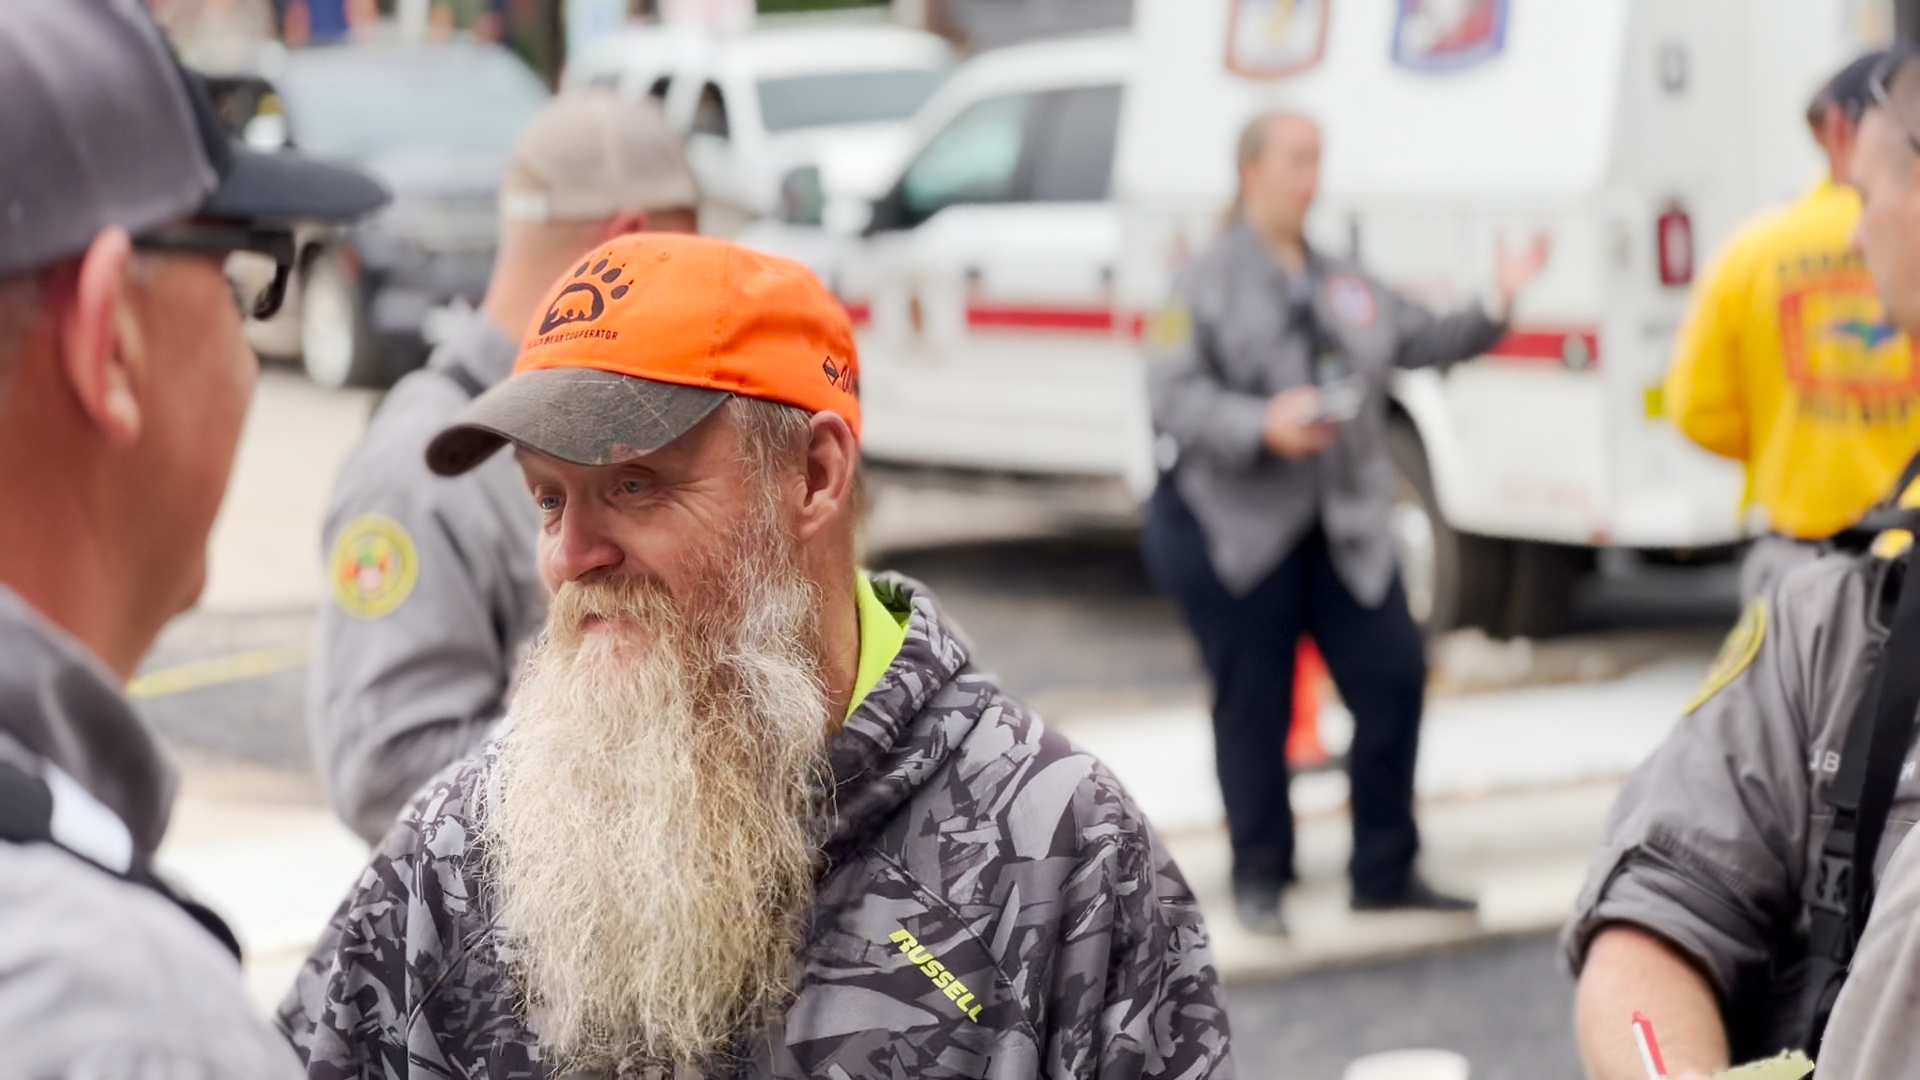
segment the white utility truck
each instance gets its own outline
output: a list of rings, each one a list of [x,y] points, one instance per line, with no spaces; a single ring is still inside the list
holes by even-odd
[[[1693,276],[1743,218],[1795,197],[1820,178],[1821,161],[1804,127],[1803,106],[1823,78],[1888,32],[1884,8],[1852,0],[1138,0],[1132,33],[1010,48],[970,60],[915,118],[915,152],[861,237],[811,245],[772,229],[757,241],[806,253],[864,322],[861,338],[867,453],[878,462],[1012,475],[1049,484],[1125,485],[1137,500],[1154,481],[1139,337],[1184,261],[1213,241],[1233,194],[1235,134],[1259,110],[1287,106],[1316,116],[1326,132],[1321,196],[1308,233],[1321,249],[1357,258],[1388,283],[1443,310],[1488,293],[1496,242],[1518,245],[1543,230],[1554,243],[1548,270],[1521,298],[1512,334],[1486,356],[1442,372],[1407,373],[1396,386],[1393,437],[1403,488],[1396,524],[1414,614],[1432,630],[1478,624],[1501,634],[1547,631],[1563,616],[1572,576],[1603,546],[1672,554],[1731,545],[1746,536],[1740,469],[1690,445],[1663,419],[1659,389]]]
[[[660,102],[671,125],[686,136],[686,152],[704,193],[703,229],[731,235],[752,219],[782,207],[804,210],[828,195],[872,199],[892,181],[907,150],[908,121],[954,66],[951,47],[933,34],[889,25],[814,16],[763,19],[735,33],[715,33],[696,26],[639,24],[600,41],[569,62],[562,88],[604,87],[630,97],[651,96]]]

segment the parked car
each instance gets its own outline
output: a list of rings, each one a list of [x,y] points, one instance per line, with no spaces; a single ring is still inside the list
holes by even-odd
[[[686,135],[689,162],[703,187],[703,230],[732,236],[751,219],[777,212],[785,199],[812,206],[817,216],[835,196],[866,200],[883,192],[909,147],[908,120],[945,80],[955,60],[950,47],[935,35],[887,25],[813,19],[786,23],[765,22],[746,33],[715,38],[683,27],[640,26],[603,40],[569,63],[562,87],[601,86],[635,97],[649,95],[661,101],[674,128]]]
[[[506,49],[473,41],[429,44],[365,43],[292,51],[271,79],[273,94],[256,94],[255,116],[242,125],[243,138],[257,147],[287,142],[309,154],[355,164],[379,178],[395,195],[389,207],[336,237],[318,233],[304,237],[303,258],[286,308],[276,321],[253,329],[254,345],[264,356],[297,354],[310,377],[325,386],[385,386],[422,363],[436,336],[437,315],[454,301],[479,302],[488,281],[497,240],[496,192],[518,133],[549,95],[545,87],[527,66]]]

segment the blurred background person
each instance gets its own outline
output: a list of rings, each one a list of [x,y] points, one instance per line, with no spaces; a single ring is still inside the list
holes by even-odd
[[[1822,87],[1807,107],[1807,124],[1827,159],[1828,175],[1799,201],[1751,223],[1738,232],[1696,292],[1663,387],[1664,410],[1688,437],[1710,451],[1743,462],[1747,475],[1746,497],[1764,519],[1767,532],[1754,541],[1741,568],[1742,598],[1757,596],[1785,570],[1816,555],[1816,543],[1850,524],[1885,493],[1920,444],[1920,381],[1912,378],[1909,338],[1888,322],[1851,238],[1860,214],[1859,198],[1845,183],[1860,116],[1867,103],[1867,80],[1883,53],[1871,53],[1851,62]]]
[[[196,603],[207,574],[207,538],[220,505],[258,369],[241,324],[276,308],[294,255],[294,219],[348,219],[384,203],[385,193],[364,176],[291,157],[263,159],[227,145],[206,96],[173,60],[155,25],[138,5],[100,0],[0,0],[0,207],[0,448],[0,720],[0,1010],[0,1039],[10,1076],[192,1076],[238,1080],[294,1075],[294,1059],[247,1004],[231,932],[209,910],[182,900],[154,875],[154,857],[168,826],[178,776],[155,734],[120,692],[166,622]]]
[[[1284,934],[1280,893],[1294,878],[1294,836],[1284,744],[1290,726],[1295,650],[1303,632],[1316,641],[1356,724],[1349,760],[1354,828],[1351,906],[1356,910],[1470,908],[1472,903],[1436,892],[1413,869],[1420,841],[1413,814],[1413,781],[1426,674],[1423,644],[1398,578],[1389,525],[1392,474],[1385,443],[1386,392],[1394,369],[1446,364],[1479,355],[1503,336],[1514,298],[1546,263],[1544,237],[1523,254],[1496,258],[1497,305],[1437,318],[1348,265],[1310,248],[1302,232],[1318,188],[1321,134],[1312,119],[1283,111],[1254,118],[1238,139],[1239,193],[1234,216],[1221,240],[1187,269],[1151,335],[1150,395],[1162,476],[1149,510],[1143,550],[1156,584],[1178,603],[1198,642],[1213,683],[1216,756],[1234,856],[1232,875],[1238,913],[1250,930]]]
[[[422,369],[407,376],[389,393],[344,467],[329,498],[323,541],[332,600],[318,615],[309,687],[308,727],[328,796],[337,815],[370,843],[377,841],[418,786],[480,744],[502,714],[522,648],[543,623],[547,599],[533,563],[540,518],[511,459],[502,456],[456,480],[433,476],[424,465],[425,444],[473,399],[509,375],[521,338],[550,284],[571,272],[580,256],[620,234],[643,231],[694,232],[698,192],[677,140],[652,100],[628,101],[603,91],[558,96],[536,116],[518,142],[500,193],[502,228],[499,253],[480,309],[457,307],[448,337]]]

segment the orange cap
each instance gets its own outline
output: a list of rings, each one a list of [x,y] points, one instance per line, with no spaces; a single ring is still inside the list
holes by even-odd
[[[554,286],[524,340],[511,377],[474,401],[428,448],[429,467],[445,476],[466,472],[509,441],[577,464],[610,465],[652,452],[688,431],[732,393],[778,402],[813,412],[834,411],[859,434],[858,364],[846,310],[804,265],[719,240],[678,234],[644,233],[620,237],[588,254]]]

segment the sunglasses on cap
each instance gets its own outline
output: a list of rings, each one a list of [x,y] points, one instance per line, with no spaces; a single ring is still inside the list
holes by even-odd
[[[210,223],[181,223],[146,232],[132,240],[136,249],[164,253],[196,254],[222,257],[223,270],[243,318],[268,319],[278,312],[284,301],[295,258],[295,239],[289,231]]]
[[[1914,151],[1920,154],[1920,138],[1915,135],[1915,127],[1894,102],[1892,91],[1893,83],[1916,58],[1920,58],[1920,51],[1909,46],[1891,50],[1869,77],[1868,89],[1873,106],[1884,110],[1893,121]]]

